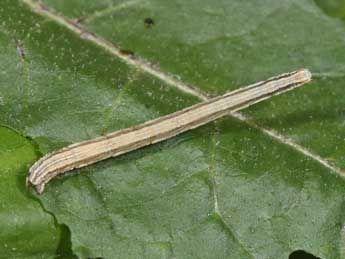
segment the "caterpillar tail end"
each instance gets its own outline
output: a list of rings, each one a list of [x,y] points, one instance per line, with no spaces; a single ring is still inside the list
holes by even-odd
[[[28,188],[33,187],[38,195],[41,195],[43,192],[45,188],[45,184],[44,183],[38,184],[37,185],[33,184],[30,180],[30,179],[29,175],[27,178],[26,176],[26,187]]]

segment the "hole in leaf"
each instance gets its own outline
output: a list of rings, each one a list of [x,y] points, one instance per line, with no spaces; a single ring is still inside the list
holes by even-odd
[[[147,28],[148,26],[148,28],[154,25],[155,23],[153,19],[149,17],[148,17],[144,19],[144,23]]]
[[[315,256],[302,250],[297,250],[293,252],[289,255],[289,259],[322,259],[320,258]]]

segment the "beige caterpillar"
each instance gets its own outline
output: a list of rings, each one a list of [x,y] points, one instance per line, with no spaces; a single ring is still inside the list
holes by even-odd
[[[40,159],[30,168],[27,183],[34,186],[37,192],[41,194],[44,190],[45,185],[54,177],[67,171],[89,165],[108,158],[117,156],[160,141],[170,138],[188,130],[195,128],[235,111],[245,108],[251,105],[271,97],[296,88],[310,81],[311,81],[311,73],[306,69],[302,69],[297,71],[280,75],[258,83],[227,93],[222,96],[216,97],[176,112],[169,115],[158,118],[136,126],[111,133],[107,135],[90,140],[74,144],[46,155]]]

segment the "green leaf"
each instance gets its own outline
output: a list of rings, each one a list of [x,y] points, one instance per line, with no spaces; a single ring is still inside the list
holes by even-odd
[[[313,86],[292,93],[255,106],[244,112],[249,115],[261,126],[274,129],[340,167],[345,168],[345,123],[345,103],[343,86],[345,70],[344,62],[345,58],[344,43],[345,25],[343,21],[329,17],[321,11],[328,9],[345,10],[344,0],[321,1],[303,0],[287,0],[283,1],[265,0],[258,5],[255,0],[242,2],[236,1],[204,1],[201,5],[198,0],[188,1],[170,1],[163,4],[160,0],[140,1],[110,1],[114,4],[105,8],[100,0],[98,6],[85,6],[83,1],[73,1],[75,9],[71,9],[60,1],[52,0],[44,1],[72,18],[82,17],[81,23],[93,32],[118,45],[123,49],[131,50],[138,56],[158,65],[167,73],[175,74],[184,81],[201,89],[209,94],[218,95],[235,88],[278,74],[306,67],[312,71],[314,79]],[[144,24],[145,17],[151,17],[156,23],[148,29]]]
[[[78,257],[133,258],[287,258],[294,250],[304,250],[322,258],[344,258],[344,180],[341,176],[345,164],[344,101],[343,81],[345,53],[343,49],[345,25],[342,20],[325,15],[317,1],[262,1],[259,6],[255,1],[147,1],[44,1],[62,14],[56,13],[32,0],[3,0],[0,4],[0,43],[1,98],[0,109],[0,123],[14,129],[22,135],[30,137],[34,146],[14,132],[8,137],[0,131],[0,136],[13,141],[18,138],[28,146],[22,155],[9,153],[5,164],[12,168],[19,161],[25,162],[24,172],[37,156],[24,161],[34,149],[43,154],[69,144],[140,123],[183,108],[199,101],[196,97],[185,93],[167,81],[171,74],[209,94],[215,95],[270,76],[306,66],[312,70],[315,79],[310,86],[255,106],[246,111],[244,121],[229,117],[155,145],[75,171],[52,181],[43,195],[38,197],[46,209],[71,230],[72,250]],[[161,68],[160,79],[149,72],[148,65],[133,65],[125,53],[116,55],[111,45],[104,45],[101,37]],[[23,176],[20,184],[3,187],[21,194],[25,190]],[[66,18],[78,19],[85,28],[100,36],[79,32],[80,24]],[[143,22],[150,16],[155,24],[148,26]],[[48,214],[41,213],[41,217],[49,218]]]
[[[0,248],[1,254],[1,258],[56,258],[62,256],[67,257],[68,243],[59,239],[69,238],[68,233],[65,229],[56,227],[53,218],[43,210],[38,201],[29,195],[25,186],[25,179],[28,168],[37,157],[34,146],[29,141],[8,128],[0,127],[0,195],[1,199],[0,206],[0,218],[1,228],[0,237],[1,243]]]

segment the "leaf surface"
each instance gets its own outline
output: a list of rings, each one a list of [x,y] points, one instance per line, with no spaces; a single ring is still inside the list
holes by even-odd
[[[334,17],[345,16],[345,5],[343,0],[326,1],[301,0],[289,0],[279,1],[269,0],[261,1],[259,5],[253,0],[244,2],[220,0],[214,1],[171,1],[163,3],[159,0],[141,1],[124,1],[112,0],[106,8],[103,1],[98,1],[98,5],[85,5],[84,1],[73,1],[74,8],[55,0],[45,0],[46,3],[71,18],[78,19],[89,30],[120,46],[120,48],[133,51],[136,55],[156,64],[167,73],[172,73],[186,82],[201,89],[207,94],[218,95],[235,88],[278,74],[306,67],[313,72],[313,86],[255,106],[246,110],[245,114],[249,115],[261,126],[275,130],[319,155],[323,158],[340,167],[345,169],[345,101],[343,87],[345,68],[344,64],[345,26],[344,21]],[[156,22],[150,27],[144,26],[144,21],[148,16]]]
[[[265,1],[254,9],[254,2],[204,1],[106,1],[63,1],[45,0],[46,4],[61,12],[59,16],[47,9],[56,19],[31,12],[27,4],[15,1],[3,1],[0,5],[0,15],[3,19],[0,32],[9,49],[0,53],[2,70],[0,123],[13,128],[34,141],[38,152],[43,154],[71,143],[87,139],[170,113],[197,102],[197,98],[187,94],[142,69],[126,63],[124,59],[85,39],[74,30],[66,26],[67,17],[78,19],[90,31],[159,66],[163,74],[173,75],[209,94],[215,95],[270,76],[305,66],[314,72],[315,78],[312,85],[258,105],[246,111],[260,127],[255,129],[247,123],[229,117],[158,144],[72,172],[51,182],[40,199],[46,209],[54,215],[59,223],[67,225],[71,232],[73,252],[80,257],[136,258],[287,258],[293,251],[302,249],[322,258],[342,258],[344,242],[344,180],[339,175],[344,165],[343,82],[344,39],[341,35],[345,28],[342,20],[328,16],[312,1]],[[315,153],[331,165],[327,167],[296,149],[264,133],[263,128],[272,128]],[[148,26],[143,22],[150,16],[155,24]]]
[[[61,240],[69,238],[68,233],[65,229],[56,226],[53,217],[44,211],[37,200],[32,197],[28,192],[25,186],[25,179],[29,166],[38,158],[32,143],[9,128],[0,127],[0,195],[1,199],[0,206],[0,220],[1,228],[0,237],[1,243],[0,248],[1,254],[0,258],[67,258],[68,254],[68,242]]]

